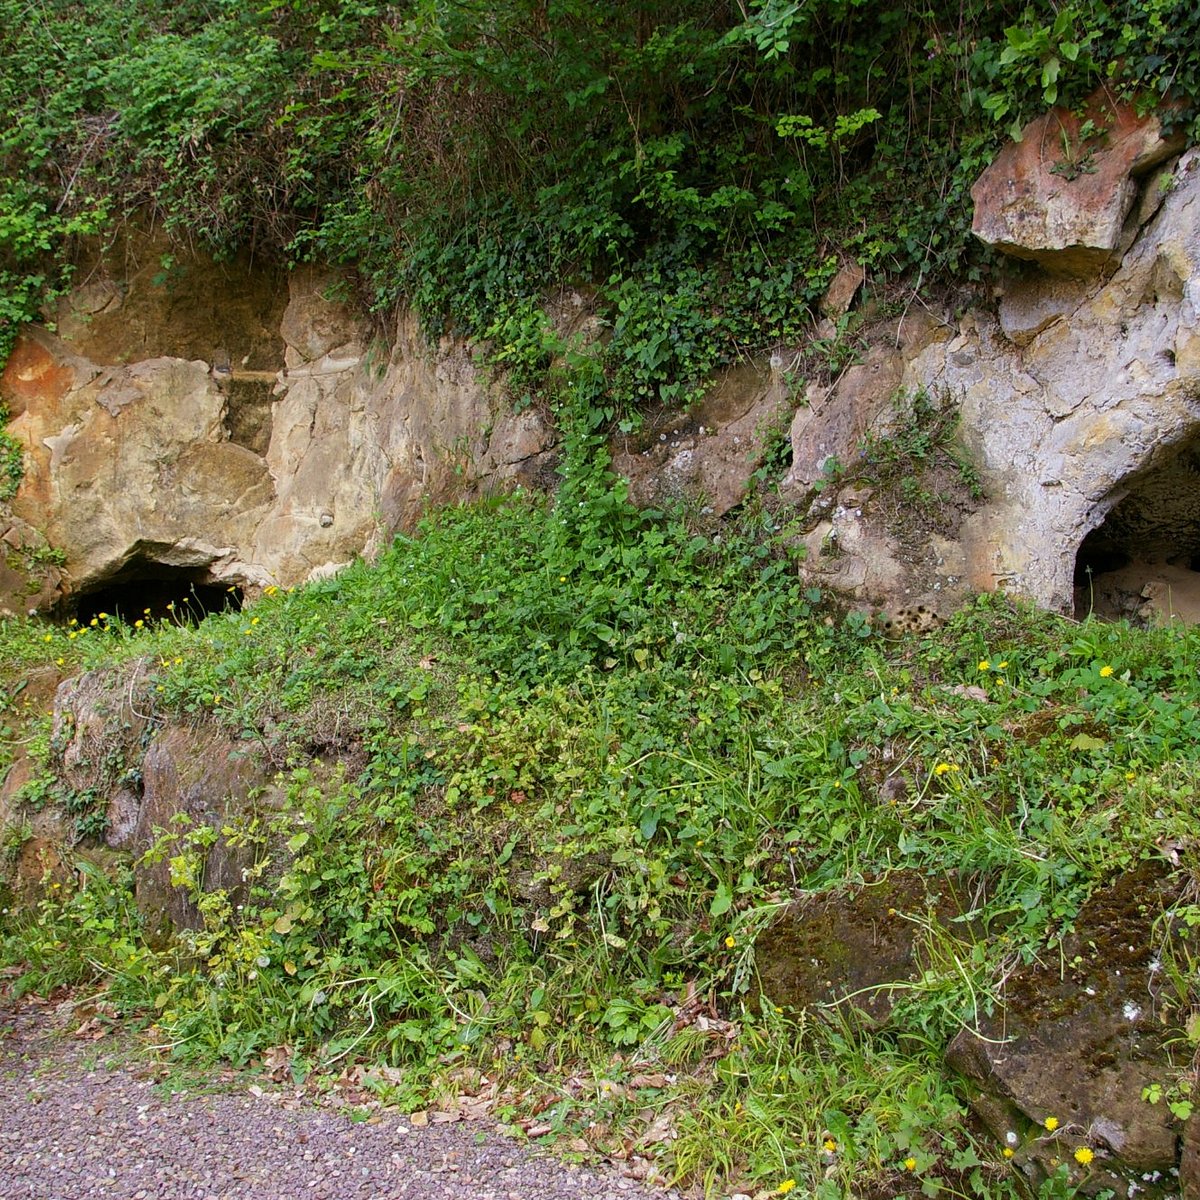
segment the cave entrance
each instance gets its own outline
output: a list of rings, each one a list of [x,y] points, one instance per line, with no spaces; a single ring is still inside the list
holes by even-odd
[[[133,624],[136,620],[169,621],[179,624],[195,624],[214,612],[241,611],[244,599],[242,588],[213,582],[202,569],[173,567],[162,564],[142,561],[129,564],[118,575],[98,586],[74,597],[69,614],[85,626],[102,613],[118,617],[127,624]]]
[[[1091,614],[1106,619],[1129,619],[1144,624],[1173,618],[1200,624],[1200,435],[1196,435],[1152,468],[1124,483],[1125,496],[1113,507],[1101,525],[1085,537],[1076,555],[1074,582],[1076,618]]]

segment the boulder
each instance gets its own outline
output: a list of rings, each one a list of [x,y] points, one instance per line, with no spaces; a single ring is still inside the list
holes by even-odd
[[[163,837],[164,854],[135,861],[135,898],[150,937],[159,941],[172,929],[199,928],[204,921],[188,888],[174,885],[169,857],[178,853],[188,830],[206,825],[216,833],[210,845],[194,845],[201,862],[196,877],[205,892],[226,891],[232,904],[244,903],[248,896],[248,873],[254,865],[256,850],[252,844],[218,832],[252,810],[251,796],[271,778],[274,772],[245,745],[234,742],[225,731],[174,726],[160,730],[146,751],[141,771],[143,793],[134,828],[126,845],[141,856]]]
[[[1164,138],[1156,115],[1139,115],[1131,104],[1113,102],[1103,90],[1092,95],[1080,113],[1059,105],[1025,127],[1019,140],[1006,145],[971,190],[975,210],[972,230],[978,238],[1012,257],[1032,261],[1053,272],[1087,277],[1116,262],[1135,232],[1126,225],[1137,204],[1141,178],[1185,147],[1183,132]],[[1138,215],[1145,220],[1146,207]]]
[[[922,972],[923,936],[926,922],[937,926],[942,936],[951,937],[945,926],[963,911],[952,880],[935,881],[911,872],[897,872],[850,892],[808,895],[786,908],[755,941],[755,963],[763,1002],[798,1011],[814,1005],[843,1005],[872,1024],[883,1024],[890,1015],[897,995]]]
[[[1082,908],[1060,955],[1018,966],[1007,978],[1000,1008],[956,1036],[946,1054],[951,1066],[965,1076],[976,1093],[971,1106],[1001,1144],[1020,1144],[1015,1162],[1035,1181],[1052,1173],[1056,1162],[1069,1161],[1076,1146],[1087,1145],[1096,1153],[1090,1177],[1125,1193],[1128,1182],[1156,1172],[1164,1176],[1176,1167],[1178,1134],[1166,1105],[1143,1101],[1142,1090],[1172,1077],[1163,1027],[1156,1012],[1152,925],[1175,895],[1162,864],[1144,863],[1092,896]],[[1057,1123],[1052,1135],[1044,1129],[1048,1117]]]

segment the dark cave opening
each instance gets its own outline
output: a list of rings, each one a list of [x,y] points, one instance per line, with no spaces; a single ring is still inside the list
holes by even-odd
[[[138,620],[194,625],[212,613],[241,610],[245,598],[240,586],[207,582],[202,572],[186,568],[176,568],[154,563],[140,563],[121,572],[121,576],[75,597],[67,614],[85,625],[105,614],[131,625]]]
[[[1109,620],[1128,619],[1144,624],[1175,617],[1189,622],[1200,621],[1200,437],[1194,438],[1161,459],[1156,465],[1123,483],[1123,496],[1108,513],[1103,522],[1085,537],[1076,554],[1074,576],[1074,614],[1079,620],[1089,614]]]

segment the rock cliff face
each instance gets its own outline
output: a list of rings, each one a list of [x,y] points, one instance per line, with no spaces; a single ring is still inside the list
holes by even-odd
[[[401,318],[390,349],[372,338],[344,305],[332,299],[343,282],[331,273],[300,271],[286,281],[287,297],[259,288],[255,333],[268,318],[276,323],[275,339],[241,337],[222,311],[188,306],[179,318],[191,323],[187,350],[208,347],[203,359],[160,355],[127,361],[145,349],[174,345],[173,330],[136,318],[123,325],[115,318],[124,304],[144,316],[157,283],[140,272],[87,285],[68,299],[58,322],[59,336],[35,327],[21,339],[5,370],[0,389],[11,413],[10,431],[25,447],[25,478],[14,503],[7,541],[17,547],[34,539],[55,549],[64,569],[36,593],[14,572],[3,601],[8,609],[72,607],[84,597],[121,586],[230,587],[249,593],[271,583],[288,585],[335,570],[398,529],[411,527],[426,507],[522,480],[533,483],[547,469],[555,439],[534,411],[514,415],[488,386],[465,346],[448,341],[429,350],[411,317]],[[237,296],[253,290],[198,260],[175,268],[188,280],[192,271]]]
[[[912,301],[899,319],[863,321],[869,345],[854,360],[818,361],[824,341],[726,371],[697,409],[652,425],[640,442],[614,446],[614,459],[642,500],[690,494],[716,519],[743,501],[754,473],[778,484],[816,580],[888,609],[947,606],[970,590],[1010,589],[1054,609],[1197,616],[1196,566],[1200,564],[1200,159],[1159,136],[1157,126],[1122,110],[1096,116],[1108,133],[1086,137],[1052,112],[995,162],[975,189],[978,234],[1018,258],[993,296],[955,317]],[[26,475],[4,537],[12,549],[0,580],[7,609],[71,607],[90,593],[136,581],[255,589],[326,574],[415,521],[424,508],[499,487],[550,481],[555,434],[533,410],[514,414],[460,341],[429,347],[408,315],[380,339],[353,316],[337,274],[304,268],[287,277],[249,264],[167,260],[145,249],[100,261],[58,314],[57,334],[34,328],[21,340],[0,383],[14,434],[26,448]],[[919,424],[957,414],[958,431],[926,478],[906,478],[903,462],[888,481],[878,456],[888,437],[924,436]],[[864,286],[852,263],[842,292],[825,307],[840,312]],[[20,554],[54,566],[27,585]]]

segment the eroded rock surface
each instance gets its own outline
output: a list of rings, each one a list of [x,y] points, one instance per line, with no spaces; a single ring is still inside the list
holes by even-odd
[[[1183,135],[1162,136],[1156,115],[1139,116],[1131,105],[1112,103],[1102,90],[1092,97],[1081,114],[1059,105],[1023,129],[1021,139],[1007,144],[971,190],[975,207],[973,232],[986,243],[1014,257],[1036,262],[1046,269],[1065,274],[1089,276],[1112,262],[1127,246],[1152,207],[1137,206],[1141,179],[1184,147]]]
[[[947,937],[948,924],[962,912],[952,881],[927,879],[912,872],[899,872],[844,894],[824,894],[801,900],[786,909],[756,941],[756,963],[761,991],[770,1003],[798,1011],[811,1005],[841,1004],[866,1016],[869,1021],[881,1023],[890,1015],[897,993],[921,973],[926,929],[936,923]]]
[[[1002,1008],[975,1028],[964,1028],[950,1046],[947,1060],[979,1090],[972,1107],[1001,1142],[1021,1144],[1015,1161],[1033,1180],[1052,1172],[1052,1162],[1069,1160],[1075,1146],[1086,1145],[1096,1152],[1091,1175],[1126,1194],[1130,1180],[1143,1188],[1143,1176],[1157,1172],[1164,1180],[1177,1165],[1178,1132],[1165,1105],[1146,1103],[1142,1090],[1172,1075],[1164,1043],[1164,1028],[1154,1004],[1158,992],[1153,925],[1172,900],[1175,893],[1161,866],[1144,863],[1092,897],[1081,910],[1073,933],[1065,939],[1061,959],[1019,966],[1005,983]],[[1052,1117],[1058,1122],[1053,1137],[1046,1133],[1043,1122]]]
[[[480,373],[468,348],[449,339],[430,351],[411,316],[402,317],[390,347],[372,337],[346,304],[344,282],[335,272],[297,271],[288,282],[291,297],[277,300],[272,289],[230,284],[229,331],[201,304],[204,287],[187,272],[160,287],[161,321],[151,321],[144,262],[128,279],[98,276],[65,301],[58,337],[35,327],[24,334],[0,379],[0,392],[12,415],[10,431],[26,448],[24,481],[13,504],[7,541],[27,558],[53,548],[62,570],[35,582],[21,560],[0,581],[8,609],[49,608],[104,586],[165,578],[196,585],[235,585],[250,592],[271,583],[289,585],[335,569],[415,523],[426,507],[541,478],[552,469],[554,435],[534,410],[516,413]],[[204,357],[135,357],[164,343]],[[196,326],[187,338],[171,332],[172,314]],[[263,332],[264,321],[275,323],[274,341]]]

